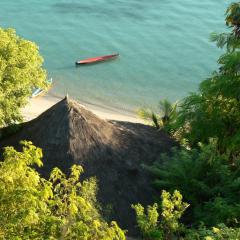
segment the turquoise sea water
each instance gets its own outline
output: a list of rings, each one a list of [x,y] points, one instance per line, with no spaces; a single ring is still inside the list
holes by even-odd
[[[49,76],[53,77],[55,85],[52,91],[57,94],[62,95],[67,93],[79,100],[103,106],[131,111],[143,105],[156,105],[159,99],[164,98],[175,100],[186,96],[188,92],[196,90],[199,82],[209,75],[216,67],[216,61],[221,52],[209,40],[209,34],[214,31],[218,32],[225,31],[224,20],[224,12],[230,1],[216,0],[111,0],[0,0],[0,26],[16,28],[18,34],[37,43],[40,47],[40,51],[45,60],[45,67],[48,71]],[[121,56],[117,60],[89,66],[84,66],[76,68],[74,64],[75,60],[109,54],[119,52]]]

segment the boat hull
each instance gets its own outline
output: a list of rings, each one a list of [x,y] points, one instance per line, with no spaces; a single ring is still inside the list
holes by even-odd
[[[35,88],[37,89],[33,90],[31,97],[31,98],[35,98],[44,94],[45,92],[46,94],[46,90],[39,88]],[[47,80],[48,87],[48,91],[49,89],[52,85],[53,81],[51,77],[50,79]]]
[[[105,61],[109,60],[114,59],[120,55],[118,53],[116,54],[109,55],[96,57],[92,58],[89,58],[84,60],[76,61],[75,64],[77,65],[81,65],[92,64]]]

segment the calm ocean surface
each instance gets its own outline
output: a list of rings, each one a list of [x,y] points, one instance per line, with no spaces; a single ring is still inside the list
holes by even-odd
[[[230,1],[222,0],[122,0],[0,0],[0,26],[16,28],[18,34],[37,43],[40,47],[40,51],[45,60],[45,67],[54,81],[53,93],[61,95],[69,94],[78,100],[107,107],[131,111],[141,106],[156,105],[159,99],[167,98],[173,101],[186,96],[189,92],[197,90],[198,83],[209,75],[216,67],[216,61],[221,52],[209,40],[209,34],[214,31],[218,32],[225,31],[224,18],[225,10]],[[114,53],[119,52],[121,56],[116,60],[89,66],[75,67],[74,62],[79,59]]]

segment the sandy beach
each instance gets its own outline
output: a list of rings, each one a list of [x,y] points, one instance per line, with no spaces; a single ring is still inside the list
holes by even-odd
[[[54,94],[49,93],[45,94],[45,95],[30,99],[28,105],[24,108],[22,110],[23,115],[25,121],[29,121],[35,118],[45,111],[58,102],[62,100],[62,97],[53,95]],[[144,123],[142,119],[140,119],[136,116],[133,114],[120,112],[103,108],[93,105],[85,103],[80,102],[81,105],[87,109],[91,111],[99,117],[106,120],[112,120],[125,121],[139,123]]]

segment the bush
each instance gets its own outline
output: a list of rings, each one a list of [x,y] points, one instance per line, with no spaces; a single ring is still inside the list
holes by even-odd
[[[240,218],[240,210],[239,199],[238,197],[240,193],[240,180],[239,161],[234,165],[230,165],[228,161],[228,156],[219,154],[214,143],[207,146],[201,146],[199,151],[195,149],[191,150],[182,149],[184,150],[173,150],[171,157],[164,155],[162,156],[162,160],[157,162],[152,167],[147,167],[155,177],[154,185],[158,190],[165,189],[168,191],[172,191],[177,189],[183,194],[184,198],[190,205],[184,216],[184,223],[197,226],[199,223],[203,222],[208,226],[214,226],[220,223],[225,223],[231,226],[235,224],[235,219]]]
[[[57,168],[53,170],[49,180],[42,179],[37,172],[32,167],[33,165],[42,166],[42,151],[34,146],[29,142],[23,142],[23,152],[18,152],[12,147],[6,147],[4,154],[4,161],[0,163],[0,239],[56,239],[113,240],[125,240],[125,234],[114,221],[109,225],[102,219],[98,212],[96,198],[95,199],[96,184],[93,178],[82,182],[78,181],[83,169],[79,166],[73,166],[70,176],[68,178]]]
[[[207,229],[207,228],[203,226],[201,227],[197,230],[192,230],[194,229],[188,230],[188,231],[184,239],[187,240],[236,240],[240,239],[240,228],[231,228],[227,227],[223,224],[221,224],[216,227],[214,227],[211,229]]]
[[[153,206],[147,206],[146,214],[144,207],[140,204],[131,206],[135,209],[138,227],[139,227],[143,235],[143,240],[236,240],[240,239],[240,228],[238,227],[232,228],[228,227],[224,224],[218,224],[217,227],[207,228],[203,223],[197,228],[188,228],[180,223],[181,216],[188,207],[189,205],[182,201],[182,196],[180,192],[175,190],[172,196],[169,192],[163,191],[161,196],[162,200],[161,208],[157,203],[154,203]],[[236,221],[237,225],[239,223]]]
[[[158,240],[171,239],[173,235],[183,231],[183,225],[179,223],[179,220],[186,209],[189,205],[182,201],[182,196],[179,191],[175,191],[172,195],[170,193],[163,190],[161,197],[162,200],[160,208],[157,203],[154,203],[153,206],[148,206],[146,214],[144,207],[140,204],[132,205],[136,213],[137,219],[137,223],[143,235],[144,239],[149,240]],[[158,209],[160,212],[159,214]]]

